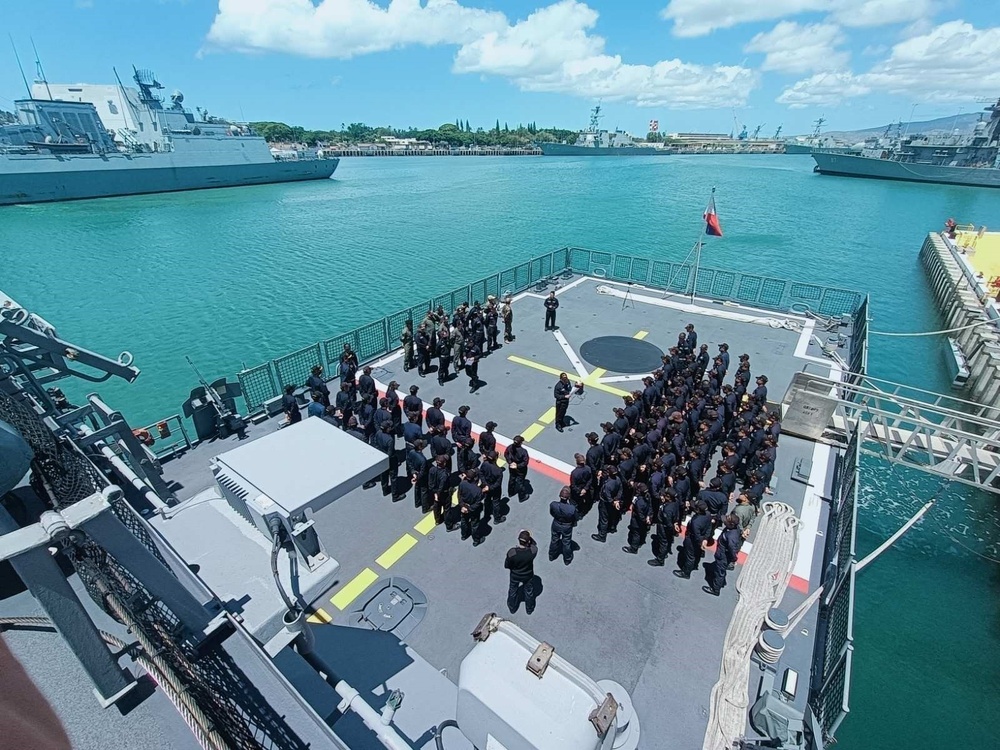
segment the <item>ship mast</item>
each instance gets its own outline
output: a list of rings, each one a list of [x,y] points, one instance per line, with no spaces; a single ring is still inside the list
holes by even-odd
[[[601,113],[601,105],[599,102],[591,112],[589,127],[589,131],[594,133],[598,132],[600,125]]]
[[[36,75],[36,80],[40,81],[44,84],[50,100],[54,100],[42,66],[33,38],[30,38],[33,51],[35,55]]]

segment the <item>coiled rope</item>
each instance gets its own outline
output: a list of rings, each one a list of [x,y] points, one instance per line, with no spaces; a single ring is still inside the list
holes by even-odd
[[[895,337],[914,337],[938,335],[962,331],[981,326],[994,324],[994,321],[988,319],[971,324],[959,327],[934,331],[918,332],[897,332],[869,331],[869,335],[877,335]]]
[[[756,645],[767,612],[781,601],[791,576],[791,567],[797,553],[799,521],[789,504],[768,502],[763,505],[763,515],[759,523],[754,544],[736,584],[739,598],[725,637],[720,678],[711,691],[708,726],[702,750],[728,750],[744,730],[749,699],[748,692],[751,653]]]

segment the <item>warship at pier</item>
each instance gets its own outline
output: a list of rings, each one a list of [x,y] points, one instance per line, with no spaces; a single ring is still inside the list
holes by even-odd
[[[331,178],[340,160],[320,157],[314,152],[273,155],[266,141],[245,124],[231,122],[199,109],[194,114],[184,107],[184,95],[174,90],[168,105],[158,93],[163,87],[149,70],[134,70],[135,88],[122,85],[56,84],[40,79],[29,90],[30,98],[14,101],[16,122],[0,126],[0,205],[21,204],[326,179]]]
[[[578,133],[575,143],[552,143],[544,142],[537,144],[544,156],[633,156],[666,155],[672,153],[671,149],[637,142],[633,136],[626,132],[617,129],[613,131],[602,129],[600,125],[601,116],[601,105],[596,105],[592,111],[588,127]]]
[[[975,125],[972,134],[932,137],[916,134],[902,138],[891,144],[882,143],[866,146],[858,156],[816,149],[812,154],[816,164],[814,170],[820,174],[966,186],[1000,188],[1000,99],[984,109],[991,114],[988,120],[981,120]]]

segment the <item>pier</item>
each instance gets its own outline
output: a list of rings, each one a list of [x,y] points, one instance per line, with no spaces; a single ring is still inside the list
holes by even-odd
[[[997,298],[1000,293],[1000,234],[970,229],[955,233],[954,240],[944,233],[930,233],[924,241],[919,257],[926,271],[936,300],[942,312],[945,330],[958,349],[954,356],[957,373],[955,382],[966,400],[986,405],[1000,402],[1000,336],[998,330],[1000,315]]]

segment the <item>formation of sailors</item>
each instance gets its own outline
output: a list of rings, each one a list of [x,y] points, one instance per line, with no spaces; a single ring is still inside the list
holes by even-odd
[[[552,519],[549,558],[571,564],[576,547],[571,536],[579,521],[596,506],[598,521],[592,539],[602,544],[625,521],[628,530],[624,553],[636,555],[652,533],[650,566],[663,567],[685,525],[674,574],[687,580],[714,544],[715,556],[705,591],[718,596],[755,519],[773,476],[780,425],[777,414],[767,410],[767,376],[752,374],[749,355],[741,354],[730,382],[726,382],[731,363],[728,344],[722,342],[713,358],[706,343],[699,346],[694,324],[689,324],[662,360],[662,367],[643,379],[643,388],[626,395],[599,433],[587,433],[587,450],[577,454],[569,482],[550,505]],[[488,524],[504,523],[510,499],[525,501],[532,491],[527,476],[529,457],[520,434],[505,448],[501,466],[492,420],[475,440],[467,404],[460,407],[449,428],[442,410],[444,398],[435,398],[426,412],[416,384],[400,399],[397,382],[392,380],[381,398],[368,366],[359,375],[357,356],[346,343],[337,368],[341,386],[332,399],[321,366],[315,366],[306,384],[312,397],[307,412],[330,419],[358,439],[368,442],[389,457],[388,469],[379,477],[383,494],[398,502],[406,495],[395,488],[401,465],[414,492],[414,504],[450,531],[460,529],[462,538],[482,544]],[[404,353],[404,371],[416,368],[422,377],[431,372],[430,359],[437,357],[439,382],[446,382],[454,362],[461,362],[470,379],[470,391],[478,387],[478,357],[498,346],[499,322],[505,323],[504,341],[513,340],[509,297],[499,306],[491,296],[485,305],[461,305],[449,320],[442,310],[430,311],[413,336],[409,320],[400,338]],[[555,386],[559,428],[563,425],[569,385],[565,377]],[[301,419],[293,386],[288,386],[283,401],[290,423]],[[405,458],[401,464],[395,442],[400,435],[405,443]],[[546,326],[554,325],[554,306],[546,305]]]
[[[730,369],[729,346],[723,342],[716,357],[709,357],[707,344],[699,346],[694,325],[688,325],[664,359],[662,368],[643,379],[643,389],[624,396],[622,405],[613,410],[614,420],[601,424],[601,433],[587,433],[587,452],[576,454],[569,486],[549,510],[553,517],[550,560],[562,553],[565,564],[572,562],[572,526],[596,505],[598,520],[592,539],[604,544],[623,522],[627,524],[627,541],[622,551],[636,555],[653,530],[650,566],[663,567],[683,526],[687,525],[674,574],[687,580],[713,544],[716,554],[705,591],[717,596],[726,584],[726,571],[732,570],[773,476],[780,425],[777,414],[767,410],[767,376],[752,376],[749,355],[741,355],[731,383],[724,382]],[[712,465],[717,451],[722,456]]]

